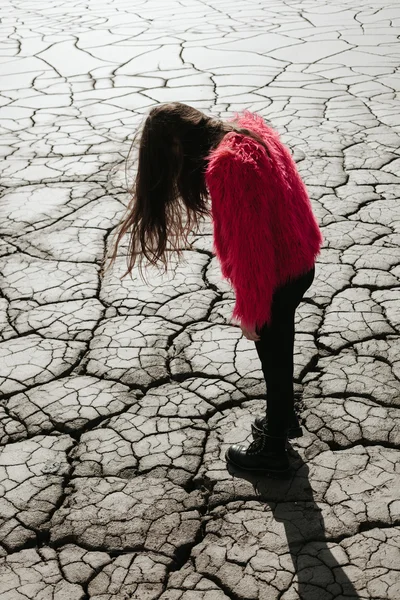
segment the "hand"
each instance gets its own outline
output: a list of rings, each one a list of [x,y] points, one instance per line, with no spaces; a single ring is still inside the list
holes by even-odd
[[[259,341],[260,337],[258,333],[256,332],[256,328],[250,328],[243,326],[245,325],[240,325],[242,331],[244,336],[248,339],[252,341]]]

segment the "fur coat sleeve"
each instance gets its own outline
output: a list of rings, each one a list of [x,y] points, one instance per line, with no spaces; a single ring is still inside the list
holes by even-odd
[[[206,175],[206,182],[211,196],[214,233],[214,249],[220,262],[223,277],[229,281],[235,291],[236,300],[232,316],[240,321],[243,326],[260,328],[263,324],[270,321],[272,297],[276,282],[276,266],[272,240],[272,218],[274,197],[266,193],[266,184],[271,173],[270,159],[265,149],[256,141],[249,137],[230,132],[225,138],[223,146],[219,147],[210,154]]]

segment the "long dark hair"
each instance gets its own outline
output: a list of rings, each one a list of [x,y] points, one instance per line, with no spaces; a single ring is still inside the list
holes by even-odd
[[[109,265],[104,268],[107,257],[103,263],[103,273],[113,264],[117,256],[118,245],[126,232],[130,234],[127,259],[128,270],[122,275],[121,279],[131,272],[137,260],[140,274],[144,280],[142,266],[145,257],[152,266],[162,261],[166,272],[168,268],[167,252],[171,250],[177,253],[178,257],[182,257],[181,243],[188,244],[188,233],[198,230],[201,219],[212,214],[207,203],[208,195],[204,174],[207,166],[207,156],[227,132],[234,131],[250,136],[265,146],[264,141],[255,132],[236,126],[232,121],[226,122],[207,116],[199,110],[185,104],[175,102],[156,106],[151,109],[142,127],[136,134],[134,141],[140,136],[137,171],[126,213],[116,230],[111,244],[113,247]]]

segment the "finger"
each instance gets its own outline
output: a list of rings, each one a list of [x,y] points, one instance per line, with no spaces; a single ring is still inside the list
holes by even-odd
[[[253,331],[242,328],[243,335],[248,339],[251,341],[258,341],[260,340],[260,336],[254,331],[253,333]]]

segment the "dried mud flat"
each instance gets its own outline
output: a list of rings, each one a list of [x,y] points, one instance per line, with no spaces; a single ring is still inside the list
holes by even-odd
[[[192,0],[31,2],[4,0],[1,11],[0,121],[2,161],[0,167],[0,593],[1,600],[397,600],[400,596],[400,362],[399,169],[400,165],[399,46],[400,7],[386,1],[259,1]],[[151,105],[176,99],[218,116],[228,117],[245,108],[259,112],[274,125],[293,152],[325,238],[313,285],[296,313],[296,402],[306,434],[292,444],[293,475],[283,482],[229,472],[223,457],[228,444],[250,441],[250,423],[264,410],[266,389],[255,348],[229,321],[234,298],[212,253],[212,224],[206,221],[167,276],[152,272],[148,286],[137,275],[121,280],[126,244],[113,270],[103,275],[100,268],[105,249],[129,199],[124,168],[133,134]]]

